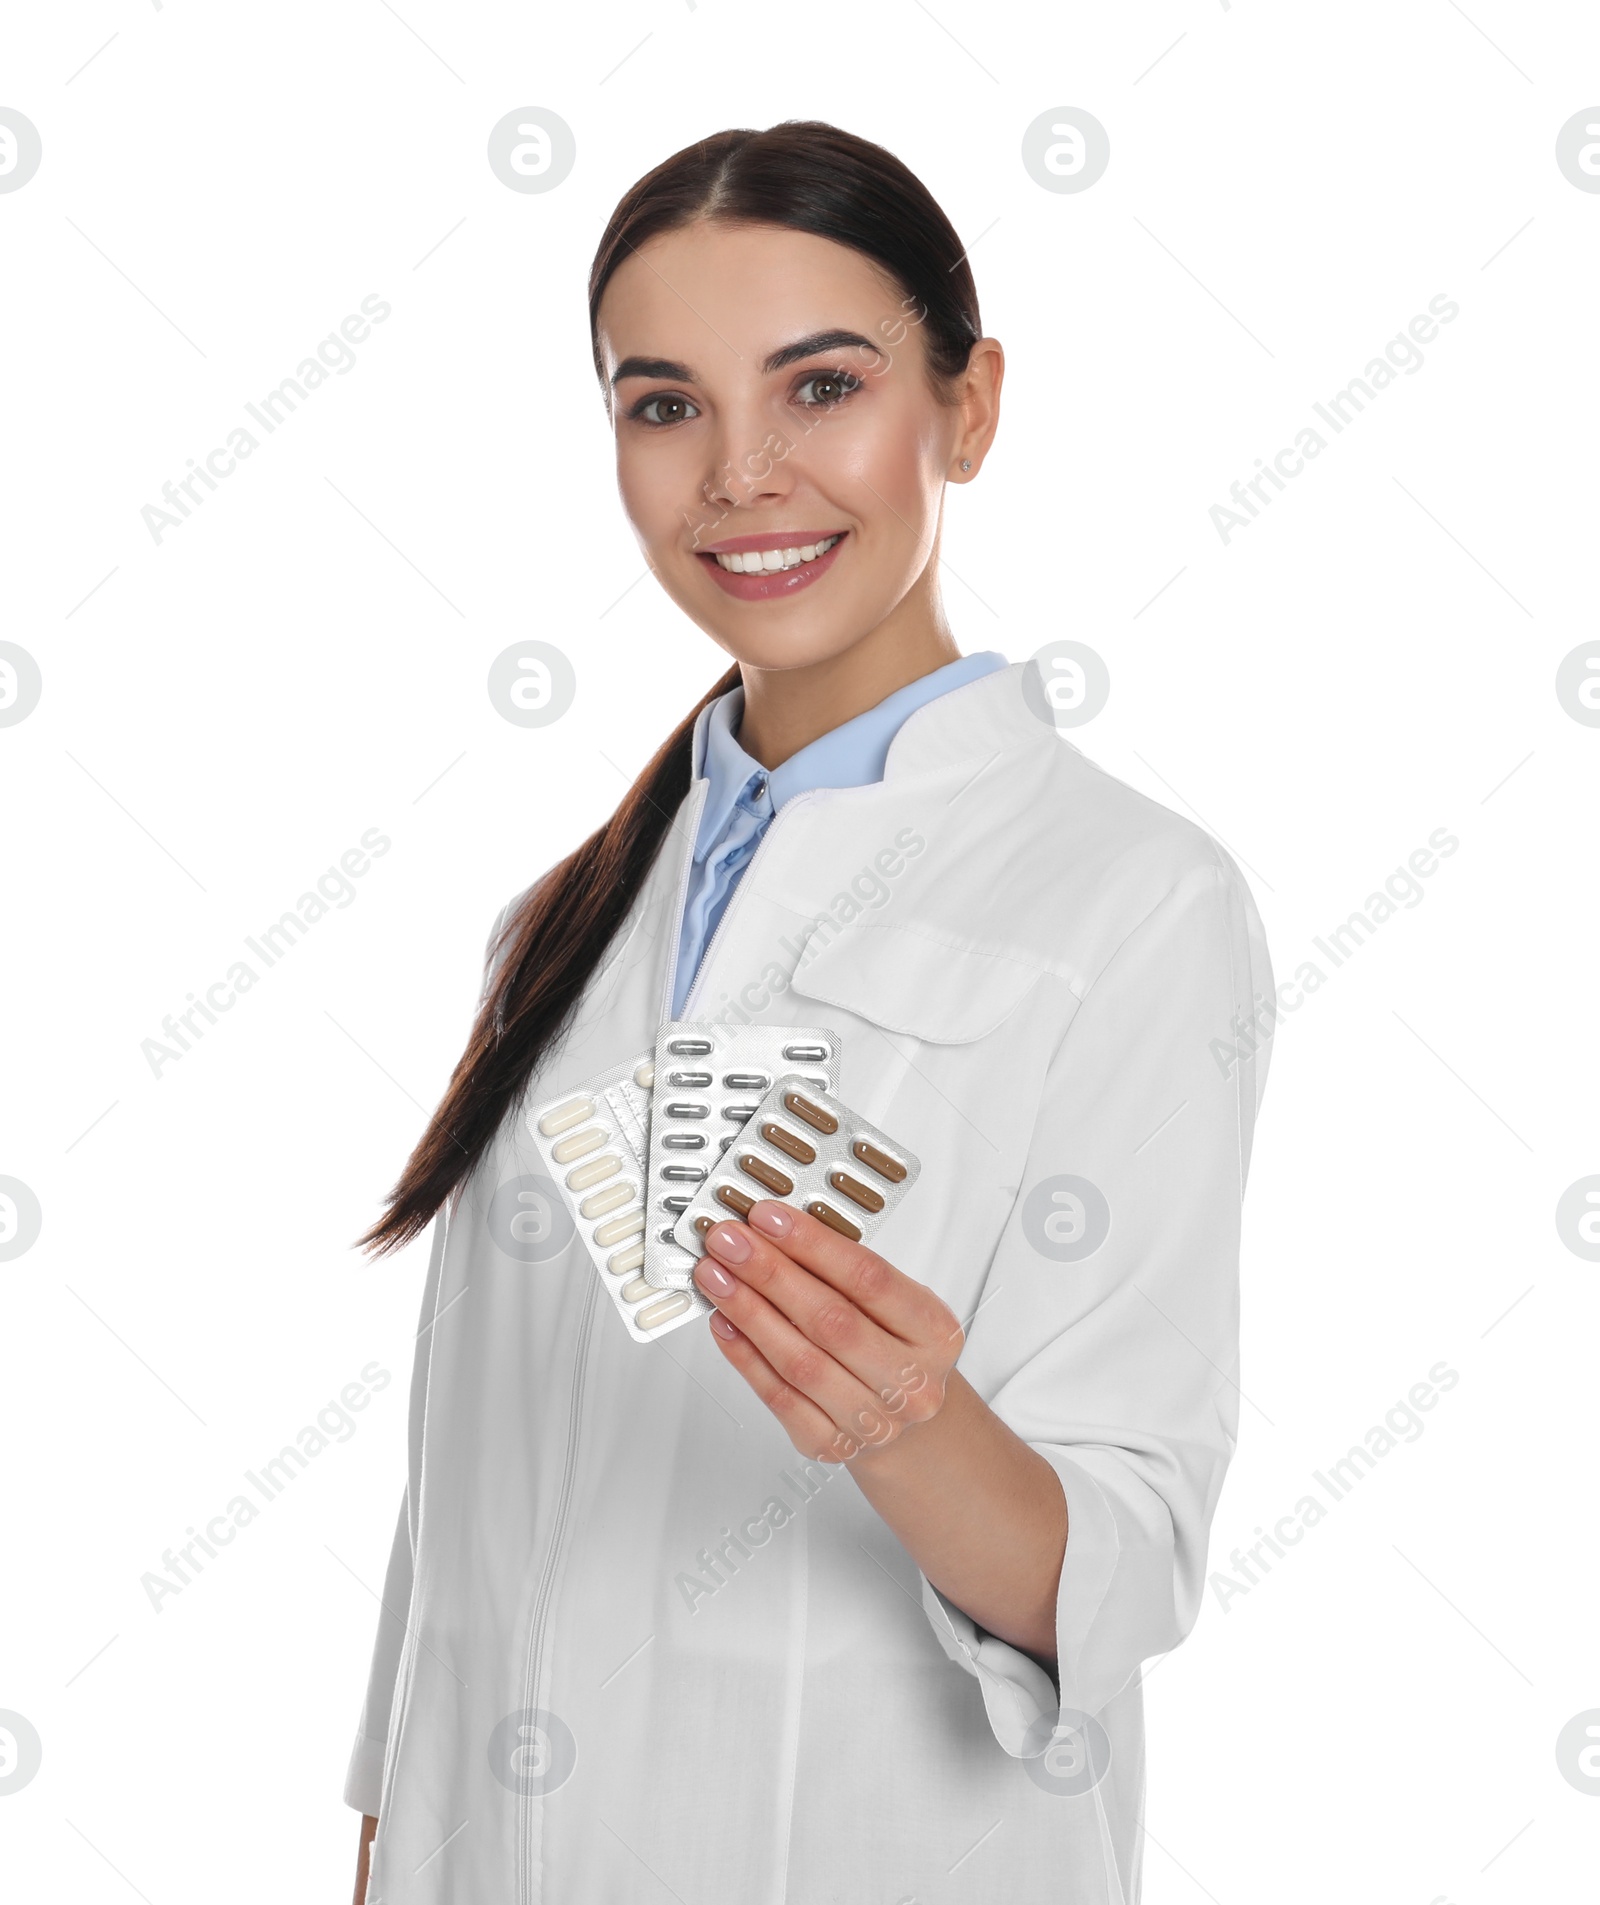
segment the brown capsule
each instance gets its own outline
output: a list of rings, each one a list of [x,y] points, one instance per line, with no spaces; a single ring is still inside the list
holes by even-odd
[[[907,1167],[864,1139],[856,1139],[851,1146],[852,1155],[891,1182],[898,1183],[904,1181],[907,1175]]]
[[[838,1130],[838,1120],[834,1115],[796,1091],[789,1091],[784,1094],[783,1103],[786,1109],[816,1130],[825,1134],[832,1134]]]
[[[725,1183],[718,1186],[715,1194],[717,1199],[727,1207],[733,1210],[742,1218],[748,1214],[756,1200],[732,1184]]]
[[[746,1153],[738,1157],[739,1168],[778,1197],[788,1196],[794,1189],[793,1181],[781,1171],[754,1154]]]
[[[835,1231],[853,1241],[859,1241],[862,1235],[861,1230],[822,1199],[813,1199],[805,1205],[807,1212]]]
[[[816,1158],[816,1150],[800,1137],[774,1121],[764,1121],[759,1128],[759,1134],[767,1142],[800,1164],[811,1164]]]
[[[885,1198],[881,1194],[840,1169],[829,1171],[828,1181],[831,1186],[862,1208],[874,1214],[884,1209]]]
[[[701,1213],[693,1220],[692,1227],[696,1234],[703,1238],[715,1224],[718,1220],[708,1213]]]

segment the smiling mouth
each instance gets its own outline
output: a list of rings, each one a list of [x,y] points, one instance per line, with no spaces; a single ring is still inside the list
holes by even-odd
[[[719,590],[735,599],[753,603],[787,599],[823,578],[839,556],[850,531],[839,531],[804,542],[782,540],[783,532],[768,532],[775,539],[766,547],[753,546],[695,551],[696,555]],[[754,545],[757,537],[729,539]]]

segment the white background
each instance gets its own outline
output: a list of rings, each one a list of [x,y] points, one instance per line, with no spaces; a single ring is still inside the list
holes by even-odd
[[[1556,167],[1557,129],[1600,96],[1600,21],[1591,10],[1438,0],[1312,8],[1240,0],[1049,15],[945,0],[796,11],[705,0],[557,10],[412,0],[236,7],[106,0],[11,19],[0,96],[41,130],[43,166],[0,206],[7,638],[38,660],[44,698],[0,739],[8,924],[1,1166],[41,1200],[40,1241],[2,1267],[6,1550],[0,1702],[38,1727],[43,1770],[0,1806],[7,1896],[169,1904],[347,1897],[357,1821],[340,1803],[404,1464],[404,1399],[425,1247],[375,1266],[353,1252],[445,1084],[471,1019],[485,936],[500,904],[589,831],[724,660],[647,579],[618,506],[583,308],[587,263],[616,196],[673,149],[721,126],[821,116],[886,144],[920,173],[971,247],[986,327],[1009,353],[1001,435],[981,481],[948,497],[945,598],[965,649],[1088,641],[1110,666],[1110,704],[1073,738],[1108,770],[1210,827],[1242,860],[1283,979],[1440,826],[1460,849],[1279,1031],[1246,1204],[1242,1439],[1215,1521],[1212,1567],[1279,1517],[1441,1359],[1460,1383],[1295,1550],[1149,1672],[1148,1905],[1531,1900],[1575,1895],[1600,1812],[1557,1768],[1559,1729],[1600,1702],[1592,1499],[1596,1269],[1557,1237],[1557,1197],[1597,1170],[1593,807],[1600,736],[1559,705],[1554,671],[1595,626],[1595,342],[1600,203]],[[304,1475],[157,1614],[140,1579],[374,1359],[395,1379]],[[140,1046],[373,826],[393,847],[203,1042],[154,1077]],[[156,545],[139,515],[373,292],[393,314],[191,519]],[[1224,544],[1207,515],[1442,292],[1460,314],[1259,520]],[[579,698],[554,728],[513,727],[486,696],[491,660],[531,635],[573,657]],[[1023,128],[1062,104],[1093,112],[1112,141],[1106,176],[1079,195],[1041,190],[1019,161]],[[490,125],[532,103],[574,128],[577,167],[548,195],[508,191],[485,162]]]

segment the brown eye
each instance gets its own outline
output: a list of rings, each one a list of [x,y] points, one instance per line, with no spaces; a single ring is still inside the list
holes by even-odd
[[[860,386],[861,380],[846,372],[818,373],[807,377],[799,387],[800,400],[811,407],[826,408],[837,407]]]
[[[645,399],[629,413],[632,417],[657,426],[664,426],[680,422],[698,413],[686,397],[670,395],[661,395]]]

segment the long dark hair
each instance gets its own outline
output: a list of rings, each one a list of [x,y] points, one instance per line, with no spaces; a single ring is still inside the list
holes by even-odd
[[[412,1241],[471,1173],[521,1098],[541,1061],[569,1023],[578,1001],[637,896],[690,784],[693,726],[702,707],[740,682],[735,665],[706,693],[660,748],[607,822],[526,892],[505,919],[489,951],[489,978],[463,1055],[434,1114],[390,1194],[386,1214],[356,1242],[378,1256]],[[888,150],[824,122],[790,120],[763,131],[739,129],[718,132],[674,154],[634,184],[617,204],[594,256],[587,290],[596,369],[606,387],[598,337],[599,302],[616,268],[651,238],[703,218],[786,227],[832,240],[876,261],[905,292],[910,321],[921,326],[929,383],[944,402],[982,332],[975,286],[959,237],[922,182]]]

